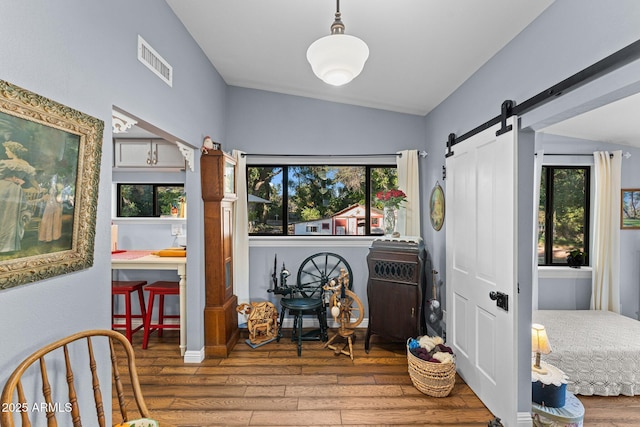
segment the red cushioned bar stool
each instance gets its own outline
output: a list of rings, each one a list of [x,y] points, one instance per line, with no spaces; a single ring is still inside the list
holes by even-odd
[[[164,315],[164,297],[168,295],[179,296],[179,282],[167,281],[158,281],[143,287],[149,294],[142,348],[147,349],[149,334],[158,329],[158,336],[161,337],[163,329],[180,329],[180,323],[164,323],[165,319],[175,318],[179,319],[180,315]],[[158,319],[156,323],[152,323],[152,316],[154,300],[156,294],[159,298],[158,311]]]
[[[126,337],[131,343],[133,333],[143,328],[146,320],[146,315],[143,288],[147,281],[120,281],[112,280],[112,329],[122,329],[123,324],[114,322],[117,319],[125,319],[124,327]],[[125,314],[115,314],[113,308],[113,303],[114,297],[120,295],[125,296]],[[140,314],[132,314],[131,299],[133,293],[137,293],[140,307]],[[142,323],[133,329],[132,325],[132,319],[141,319]]]

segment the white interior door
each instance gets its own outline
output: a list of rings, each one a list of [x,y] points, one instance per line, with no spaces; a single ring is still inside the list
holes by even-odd
[[[456,357],[458,373],[494,415],[509,427],[517,424],[517,348],[516,331],[517,273],[516,268],[517,254],[516,213],[517,190],[516,155],[517,121],[515,116],[508,120],[514,130],[496,137],[499,124],[453,146],[453,155],[446,159],[446,205],[447,215],[446,242],[447,342],[453,346]],[[499,294],[507,295],[507,310],[497,307],[497,301],[490,298]]]

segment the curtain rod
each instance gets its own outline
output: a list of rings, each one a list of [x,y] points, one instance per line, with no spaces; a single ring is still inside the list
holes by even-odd
[[[593,156],[593,154],[587,153],[543,153],[544,156]],[[623,158],[627,159],[631,157],[631,153],[627,152],[626,152],[622,154]],[[613,154],[611,153],[609,154],[610,158],[613,158]],[[538,153],[533,154],[537,156]]]
[[[401,153],[392,153],[386,154],[382,153],[376,154],[270,154],[248,153],[242,153],[242,157],[256,156],[259,157],[320,157],[327,158],[338,157],[336,158],[345,157],[380,157],[401,156]],[[419,151],[419,156],[423,158],[427,157],[428,153],[425,151]]]

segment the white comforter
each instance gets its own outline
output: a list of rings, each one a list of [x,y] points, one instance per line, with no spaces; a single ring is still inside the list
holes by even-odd
[[[575,394],[608,396],[623,395],[640,395],[640,322],[636,320],[610,312],[583,310],[576,311],[562,310],[541,310],[533,312],[533,322],[545,325],[552,349],[552,353],[541,356],[543,360],[563,370],[569,377],[567,389]]]

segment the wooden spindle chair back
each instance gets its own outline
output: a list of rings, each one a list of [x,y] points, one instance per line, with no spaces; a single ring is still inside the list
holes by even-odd
[[[119,343],[125,351],[129,380],[140,417],[149,418],[149,413],[142,395],[137,373],[133,349],[127,338],[118,332],[107,330],[87,330],[66,337],[41,348],[25,359],[14,371],[8,379],[0,397],[0,401],[3,408],[20,408],[16,411],[0,411],[0,427],[14,427],[14,416],[18,411],[23,427],[31,426],[30,411],[21,409],[33,408],[34,402],[28,402],[25,393],[21,380],[23,375],[32,364],[39,363],[42,390],[43,402],[46,409],[47,427],[55,427],[59,425],[56,416],[56,405],[63,401],[71,416],[74,427],[82,425],[74,374],[68,346],[72,342],[85,339],[87,344],[89,367],[91,374],[91,382],[97,422],[85,420],[85,425],[97,425],[101,427],[105,426],[105,418],[102,394],[99,381],[93,343],[96,338],[103,337],[108,338],[113,376],[113,383],[123,423],[131,419],[127,416],[125,391],[119,368],[124,367],[124,362],[119,362],[118,355],[123,353],[116,350],[115,344]],[[61,348],[63,353],[68,394],[67,398],[54,397],[45,360],[45,356]],[[17,394],[17,401],[13,400]]]

